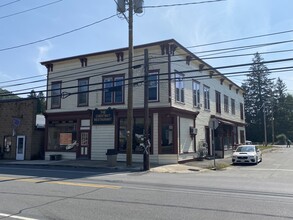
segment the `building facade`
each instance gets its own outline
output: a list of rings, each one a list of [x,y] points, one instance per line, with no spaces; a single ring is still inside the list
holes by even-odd
[[[244,143],[245,139],[244,107],[243,90],[229,79],[190,52],[173,39],[134,47],[133,76],[133,141],[132,158],[134,162],[142,161],[142,150],[139,139],[144,132],[144,66],[148,65],[149,97],[148,101],[150,116],[150,162],[159,164],[174,163],[195,158],[198,150],[201,146],[207,146],[209,155],[213,155],[213,143],[217,157],[223,157],[235,144]],[[61,154],[64,159],[106,160],[106,149],[117,149],[119,161],[126,161],[127,112],[128,82],[128,52],[127,48],[120,49],[42,62],[42,65],[46,66],[48,75],[45,144],[45,158],[49,159],[51,154]],[[144,62],[144,49],[148,49],[149,57],[148,62]],[[211,126],[213,121],[215,127]]]
[[[44,123],[41,127],[37,125],[37,106],[38,100],[35,98],[24,99],[4,100],[0,100],[0,117],[1,121],[0,126],[0,152],[1,158],[5,159],[18,160],[25,160],[40,159],[43,157],[44,141]]]

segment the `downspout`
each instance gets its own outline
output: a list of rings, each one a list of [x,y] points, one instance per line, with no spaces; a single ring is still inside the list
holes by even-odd
[[[171,101],[171,50],[170,45],[168,45],[169,49],[167,50],[168,60],[168,64],[167,62],[168,66],[168,97],[170,106],[170,108],[172,104]]]

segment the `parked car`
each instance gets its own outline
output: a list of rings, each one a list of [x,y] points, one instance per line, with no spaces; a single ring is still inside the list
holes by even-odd
[[[262,152],[254,145],[241,145],[237,147],[237,149],[233,152],[232,157],[232,162],[233,164],[240,163],[248,163],[257,164],[262,161]]]

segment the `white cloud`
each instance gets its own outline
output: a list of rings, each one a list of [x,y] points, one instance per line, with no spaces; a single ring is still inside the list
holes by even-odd
[[[37,69],[38,74],[43,75],[45,73],[44,70],[45,68],[39,63],[43,61],[44,61],[48,58],[48,54],[53,47],[52,43],[50,41],[46,41],[46,45],[40,46],[37,48],[38,52],[37,59],[36,57],[35,62]]]

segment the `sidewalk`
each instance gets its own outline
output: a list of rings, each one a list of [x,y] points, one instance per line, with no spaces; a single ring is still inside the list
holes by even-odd
[[[136,172],[143,171],[143,163],[132,163],[132,166],[127,166],[125,162],[117,162],[116,166],[112,167],[108,166],[107,161],[82,160],[59,160],[55,161],[45,160],[25,160],[21,161],[11,160],[0,160],[0,165],[29,166],[54,167],[61,167],[82,168],[101,169],[105,170],[106,168],[110,172]],[[183,163],[178,164],[160,165],[151,164],[150,172],[163,173],[189,173],[197,171],[201,171],[209,169],[213,167],[213,160],[205,160],[201,161],[191,161]],[[228,166],[231,162],[231,157],[227,158],[221,159],[216,159],[216,164],[224,164]]]
[[[132,166],[127,166],[125,162],[117,162],[116,166],[110,168],[107,161],[83,160],[52,160],[54,161],[46,160],[26,160],[22,161],[10,160],[4,160],[0,159],[0,166],[7,165],[30,166],[55,167],[60,167],[83,168],[89,168],[99,170],[107,170],[110,172],[138,172],[143,171],[143,163],[132,163]],[[214,160],[209,160],[205,159],[202,161],[190,161],[177,164],[161,165],[151,164],[150,172],[161,173],[191,173],[210,170],[214,167]],[[231,165],[231,155],[228,155],[224,158],[216,159],[216,169],[224,169]],[[286,145],[274,145],[273,147],[262,151],[264,153],[273,151],[279,148],[286,148]]]

